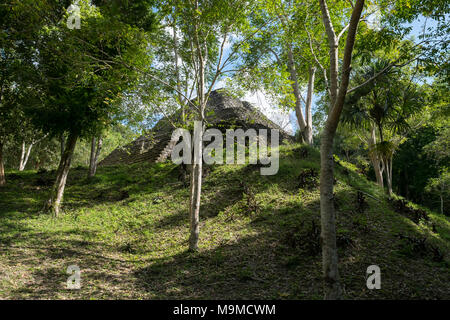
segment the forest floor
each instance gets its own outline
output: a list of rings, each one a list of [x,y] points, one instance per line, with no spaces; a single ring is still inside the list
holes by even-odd
[[[179,168],[170,163],[107,167],[101,167],[94,179],[86,179],[86,168],[73,168],[70,172],[61,216],[56,219],[40,212],[54,177],[54,172],[7,172],[8,185],[0,189],[0,299],[322,299],[319,196],[318,183],[319,155],[316,150],[300,145],[281,146],[280,170],[276,176],[261,176],[258,167],[246,165],[214,165],[206,168],[202,199],[199,253],[187,252],[189,187],[180,178]],[[336,184],[337,232],[341,274],[345,299],[450,299],[450,218],[413,206],[406,208],[400,200],[390,201],[374,183],[370,182],[351,165],[341,161],[336,166]],[[366,270],[369,265],[378,265],[381,270],[381,290],[369,290],[366,285]],[[75,264],[81,269],[81,290],[67,290],[67,267]]]

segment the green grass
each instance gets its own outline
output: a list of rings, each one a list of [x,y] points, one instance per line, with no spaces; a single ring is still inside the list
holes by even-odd
[[[311,168],[319,171],[319,156],[316,150],[300,145],[281,146],[280,172],[274,176],[261,176],[255,166],[235,165],[210,166],[203,181],[199,253],[187,253],[189,188],[179,179],[179,169],[171,163],[109,167],[99,168],[97,176],[91,180],[86,179],[86,168],[72,169],[69,175],[61,218],[55,219],[39,212],[50,188],[44,184],[52,179],[54,172],[39,174],[32,171],[7,173],[8,185],[0,190],[0,298],[79,299],[322,299],[320,252],[314,227],[320,226],[318,187],[298,188],[298,176],[303,170]],[[341,276],[347,299],[412,299],[416,298],[449,299],[450,218],[430,212],[431,221],[418,225],[393,210],[382,190],[359,174],[350,164],[341,162],[336,167],[336,180],[337,227]],[[443,261],[434,261],[430,252],[415,253],[397,234],[419,238],[424,237],[445,256]],[[382,290],[368,290],[365,283],[366,269],[372,263],[381,266]],[[81,268],[81,290],[66,290],[67,267],[73,263]],[[364,193],[367,205],[365,212],[357,212],[356,196],[358,190]],[[244,195],[244,186],[251,192]]]

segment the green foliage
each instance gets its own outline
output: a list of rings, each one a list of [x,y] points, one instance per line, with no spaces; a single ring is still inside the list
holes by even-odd
[[[419,112],[424,106],[426,95],[423,88],[419,85],[412,82],[408,75],[397,69],[388,69],[391,62],[383,59],[377,59],[372,63],[361,68],[353,80],[356,86],[365,83],[381,72],[382,74],[377,77],[358,89],[347,97],[343,113],[343,121],[348,124],[354,127],[361,127],[370,128],[374,125],[380,132],[381,140],[383,140],[383,129],[390,129],[394,133],[405,133],[409,128],[408,119]]]
[[[235,81],[239,82],[245,89],[253,91],[262,90],[269,95],[273,103],[284,109],[292,109],[295,104],[295,98],[291,86],[293,81],[288,68],[289,63],[288,50],[292,52],[294,60],[294,67],[297,71],[297,76],[301,86],[306,85],[308,81],[308,71],[311,66],[316,66],[316,58],[325,66],[328,60],[328,53],[326,44],[323,40],[324,32],[320,19],[320,12],[317,1],[297,1],[289,2],[275,0],[277,1],[258,1],[257,9],[250,17],[250,27],[246,32],[246,42],[239,48],[242,61],[239,63],[241,71],[235,75]],[[340,18],[346,15],[337,9],[333,8],[332,15],[340,29]],[[317,72],[319,87],[322,91],[324,85],[321,72]]]
[[[185,243],[187,239],[189,191],[178,179],[178,168],[170,163],[155,164],[143,163],[129,166],[99,167],[96,179],[86,180],[85,170],[70,170],[63,213],[59,220],[37,214],[48,187],[37,182],[52,179],[52,172],[8,171],[10,186],[0,189],[0,239],[3,247],[0,256],[0,271],[6,276],[0,283],[0,290],[5,298],[46,298],[97,299],[112,298],[149,299],[254,299],[275,298],[279,299],[320,298],[322,285],[320,261],[319,189],[303,190],[300,198],[293,175],[318,164],[319,158],[318,150],[308,147],[308,156],[300,159],[299,154],[304,146],[295,144],[281,147],[280,166],[289,174],[263,177],[249,165],[227,165],[213,166],[204,183],[203,221],[199,253],[187,253]],[[436,234],[428,226],[418,225],[394,211],[378,189],[344,162],[340,161],[350,172],[346,177],[342,166],[336,166],[338,182],[334,190],[340,205],[336,216],[340,258],[353,263],[343,264],[340,275],[346,280],[346,299],[447,298],[448,294],[442,291],[442,285],[449,276],[445,262],[433,262],[433,253],[411,257],[397,254],[404,248],[403,240],[397,238],[398,233],[418,240],[427,237],[426,246],[438,248],[448,262],[450,222],[448,217],[430,212],[430,219],[436,226]],[[387,279],[382,290],[368,291],[364,285],[364,271],[374,261],[383,261]],[[68,290],[60,284],[67,279],[65,272],[67,265],[76,263],[82,268],[82,290]],[[251,188],[260,210],[249,215],[242,211],[242,189],[238,184],[242,179]],[[364,192],[368,206],[363,213],[357,212],[355,200],[358,189]],[[399,282],[403,284],[402,293],[396,291]],[[414,291],[418,285],[428,290]],[[308,286],[293,286],[292,283],[302,283]]]
[[[425,126],[409,134],[406,141],[400,145],[394,156],[393,163],[393,183],[398,193],[416,202],[424,204],[433,208],[437,208],[436,203],[432,202],[437,200],[426,195],[425,188],[429,179],[438,176],[439,168],[431,155],[425,151],[425,147],[436,140],[436,129],[431,126]]]
[[[449,194],[450,186],[450,173],[448,169],[444,169],[443,171],[438,178],[433,178],[429,179],[429,181],[425,189],[425,190],[430,192],[432,191],[436,191],[440,194],[444,195],[448,195]]]
[[[13,2],[10,7],[10,11],[6,13],[7,18],[23,19],[16,23],[21,26],[27,24],[34,27],[27,32],[12,28],[7,30],[6,37],[19,40],[27,45],[23,55],[30,58],[26,61],[30,76],[24,86],[32,84],[33,90],[39,94],[33,103],[27,103],[25,111],[34,123],[45,131],[57,135],[66,132],[72,132],[82,136],[96,134],[114,121],[121,112],[120,105],[124,91],[133,87],[137,79],[136,67],[148,64],[149,58],[146,53],[146,39],[144,33],[111,15],[101,14],[99,10],[85,1],[80,1],[81,13],[81,29],[70,30],[65,24],[68,14],[62,2],[27,1],[22,3]],[[15,42],[9,41],[5,49],[10,50]],[[53,19],[56,14],[60,14],[59,19]]]
[[[152,11],[152,7],[154,6],[156,1],[152,0],[102,0],[93,0],[92,3],[100,8],[105,14],[113,17],[128,25],[132,25],[140,28],[148,32],[151,31],[151,32],[155,31],[157,24],[156,13]]]

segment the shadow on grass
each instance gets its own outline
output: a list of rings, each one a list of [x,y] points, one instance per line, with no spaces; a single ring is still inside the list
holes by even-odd
[[[275,234],[268,232],[262,232],[255,236],[242,237],[233,243],[223,244],[211,250],[202,250],[198,253],[185,252],[163,259],[151,261],[149,266],[140,269],[135,272],[137,284],[144,290],[161,299],[284,299],[289,298],[296,299],[306,296],[319,298],[321,294],[320,270],[316,268],[318,258],[311,259],[309,264],[300,269],[299,267],[289,263],[289,257],[295,255],[292,250],[280,244]]]
[[[303,168],[311,167],[311,159],[301,164],[293,158],[288,161],[284,160],[278,176],[261,178],[257,167],[244,166],[230,171],[212,172],[205,180],[201,222],[206,224],[242,199],[242,180],[254,189],[255,193],[268,193],[270,188],[281,190],[287,197],[275,206],[264,207],[259,214],[252,216],[248,224],[237,226],[230,238],[220,237],[214,244],[207,237],[207,227],[201,231],[201,250],[197,253],[182,252],[173,254],[163,252],[160,257],[146,260],[126,260],[131,257],[117,245],[129,241],[132,250],[134,242],[146,240],[139,235],[142,230],[155,232],[163,231],[177,243],[173,246],[185,246],[185,238],[176,234],[188,221],[187,203],[179,207],[164,207],[171,212],[155,220],[144,218],[131,229],[125,224],[120,224],[126,230],[108,245],[86,227],[63,231],[50,231],[33,229],[25,222],[38,216],[32,211],[38,208],[46,194],[45,189],[26,189],[37,175],[29,175],[13,179],[11,187],[0,191],[0,234],[1,268],[13,276],[8,286],[8,298],[92,298],[211,299],[322,299],[320,253],[311,256],[286,241],[289,232],[298,232],[304,217],[319,220],[319,204],[317,199],[298,204],[288,199],[298,193],[296,178]],[[370,205],[366,213],[354,215],[355,189],[347,188],[336,191],[339,207],[337,211],[338,233],[351,239],[351,244],[340,250],[340,267],[346,298],[449,298],[446,270],[423,259],[413,259],[396,256],[397,241],[392,232],[392,224],[408,226],[399,216],[383,211],[387,207],[368,197]],[[107,196],[126,190],[131,200],[140,194],[177,192],[177,175],[172,165],[153,165],[101,169],[98,178],[87,183],[84,170],[74,170],[67,188],[66,201],[68,208],[85,209],[99,203],[123,202],[124,207],[129,199],[116,200]],[[82,290],[69,292],[65,286],[67,267],[72,264],[79,265],[82,270]],[[382,268],[382,290],[371,291],[365,286],[366,268],[374,263]],[[368,228],[364,233],[355,222]],[[364,181],[354,185],[366,189]],[[106,196],[96,199],[102,191]],[[348,179],[357,179],[351,175]]]

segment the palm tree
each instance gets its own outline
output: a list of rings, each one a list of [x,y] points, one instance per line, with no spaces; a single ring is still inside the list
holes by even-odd
[[[388,69],[389,61],[382,59],[376,59],[366,66],[359,68],[353,80],[356,85],[366,82],[381,71],[386,70],[383,74],[376,78],[347,97],[342,115],[344,123],[354,128],[369,130],[371,134],[368,142],[369,146],[369,156],[373,164],[378,184],[384,188],[383,172],[385,174],[388,195],[392,196],[392,158],[397,147],[401,141],[398,136],[410,130],[410,119],[424,106],[424,95],[420,86],[409,78],[408,74],[399,69]],[[377,142],[377,133],[379,137],[379,142]]]

